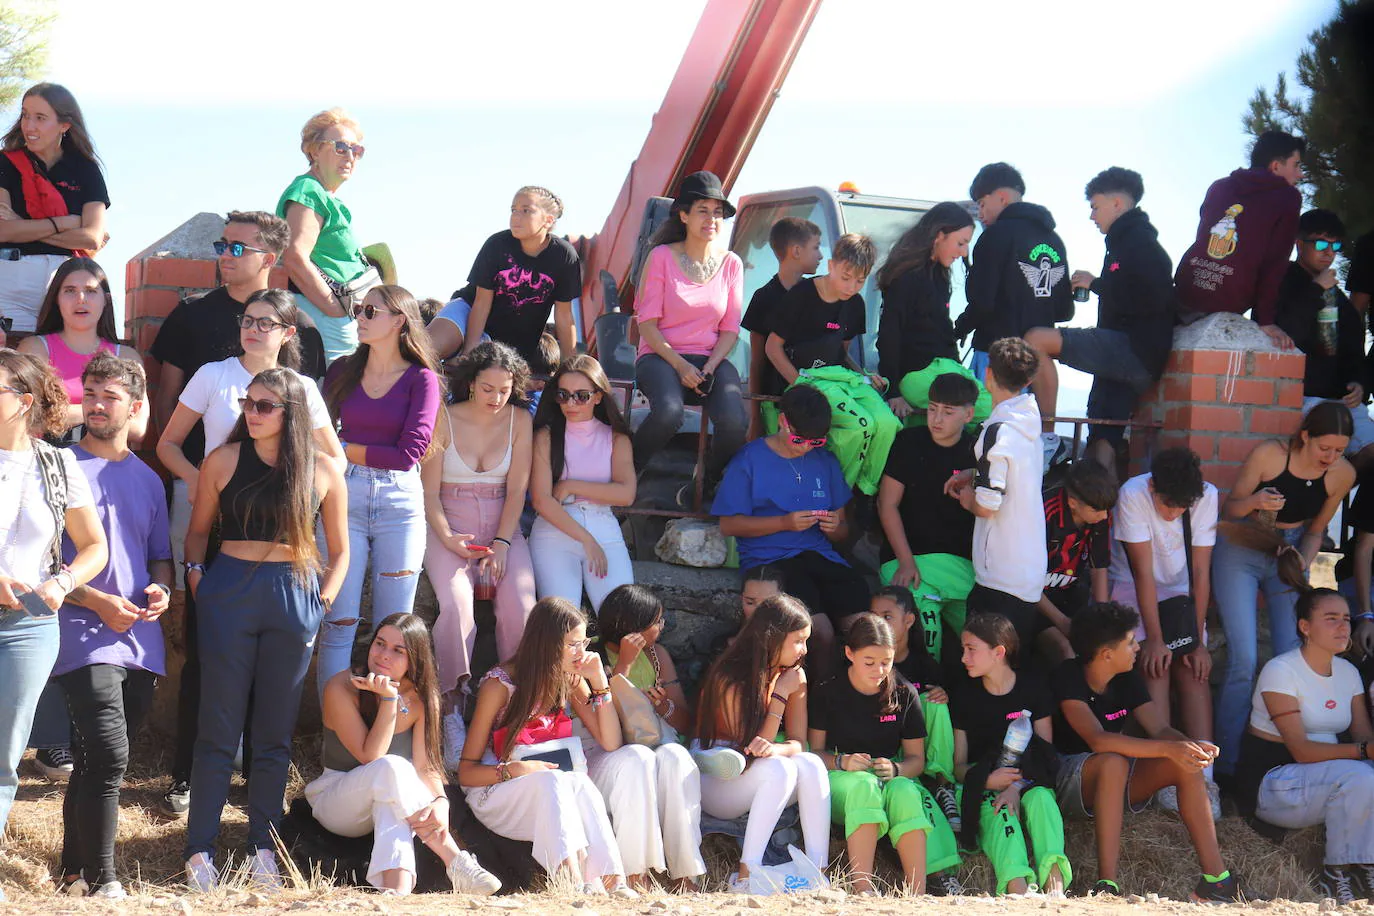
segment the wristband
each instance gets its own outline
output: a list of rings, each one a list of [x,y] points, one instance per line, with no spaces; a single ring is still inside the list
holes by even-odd
[[[1022,793],[1034,786],[1034,780],[1023,778],[1014,782],[1012,786]]]
[[[510,541],[505,538],[497,536],[492,538],[492,543],[499,543],[503,544],[508,547],[508,548],[512,546]]]
[[[171,593],[171,589],[165,584],[157,582],[154,582],[150,584],[162,591],[164,595],[170,597]]]
[[[46,218],[51,222],[55,234],[60,234],[61,231],[55,218],[53,217]]]
[[[1368,746],[1368,742],[1358,742],[1357,746],[1360,760],[1369,760]]]
[[[1367,620],[1374,621],[1374,611],[1369,612],[1364,612],[1356,615],[1354,619],[1358,621],[1363,621]]]
[[[206,567],[204,563],[187,561],[183,563],[185,571],[188,574],[193,571],[197,571],[203,575],[206,573]]]
[[[786,705],[788,701],[787,697],[775,691],[770,695],[770,700],[777,700],[785,705]]]
[[[844,768],[843,761],[845,755],[841,753],[836,755],[835,760],[837,770],[843,771]]]
[[[388,696],[378,695],[379,701],[383,701],[394,702],[399,700],[399,696]]]

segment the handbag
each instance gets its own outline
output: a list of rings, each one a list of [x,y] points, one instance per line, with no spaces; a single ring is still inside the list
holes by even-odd
[[[1159,601],[1157,605],[1161,633],[1166,647],[1176,655],[1186,655],[1196,650],[1200,643],[1197,625],[1196,606],[1191,593]],[[1186,510],[1182,517],[1183,534],[1189,589],[1193,582],[1193,567],[1191,525],[1191,510]]]
[[[658,715],[648,697],[623,675],[616,675],[610,679],[611,692],[621,724],[623,737],[626,742],[655,748],[663,743],[677,743],[678,737],[675,729]]]
[[[349,318],[354,318],[367,292],[383,284],[378,268],[370,265],[362,274],[346,283],[341,283],[330,278],[316,265],[316,269]]]

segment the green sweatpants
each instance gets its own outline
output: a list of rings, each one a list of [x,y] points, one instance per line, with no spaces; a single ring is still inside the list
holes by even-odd
[[[1053,792],[1044,786],[1034,786],[1022,795],[1021,804],[1024,825],[1006,810],[994,811],[992,804],[998,793],[991,791],[985,792],[979,820],[979,846],[993,866],[997,881],[997,894],[1003,894],[1010,881],[1021,878],[1044,887],[1052,867],[1058,864],[1066,887],[1073,881],[1071,867],[1064,850],[1064,836],[1062,816]],[[1029,864],[1026,838],[1028,834],[1036,865],[1035,871]],[[959,794],[961,806],[963,789],[960,785]]]
[[[917,410],[906,421],[907,426],[924,426],[926,422],[925,412],[929,402],[928,392],[931,384],[938,376],[948,373],[955,373],[971,379],[977,384],[979,393],[974,406],[974,418],[967,428],[972,431],[985,421],[992,408],[991,396],[984,387],[982,379],[975,378],[971,371],[958,362],[945,358],[936,358],[924,369],[906,374],[899,382],[898,389],[903,398]]]
[[[934,703],[922,697],[921,707],[927,733],[925,740],[925,774],[944,778],[948,782],[955,783],[953,760],[954,746],[953,730],[948,703]]]
[[[959,865],[961,861],[953,831],[929,792],[919,782],[903,777],[896,777],[884,783],[870,772],[831,771],[829,775],[832,823],[844,825],[846,839],[865,824],[877,824],[879,839],[887,835],[894,846],[911,830],[926,830],[926,871],[931,874]]]
[[[943,638],[942,619],[956,635],[962,631],[966,615],[966,599],[974,584],[973,563],[967,558],[946,554],[927,554],[913,557],[921,578],[919,585],[911,588],[917,611],[917,621],[927,652],[939,663],[942,658]],[[890,583],[899,563],[894,559],[880,566],[880,583],[885,586]]]
[[[858,488],[862,493],[871,496],[877,493],[891,446],[902,425],[879,392],[874,389],[865,376],[840,366],[826,366],[801,371],[797,384],[809,384],[825,395],[832,408],[832,419],[828,447],[840,462],[847,485]]]

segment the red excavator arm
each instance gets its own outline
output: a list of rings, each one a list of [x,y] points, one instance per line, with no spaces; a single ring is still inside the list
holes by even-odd
[[[631,270],[643,208],[650,197],[670,196],[683,176],[704,168],[719,175],[728,193],[747,157],[822,0],[709,0],[650,130],[600,233],[577,241],[583,261],[582,315],[584,332],[591,343],[593,323],[606,307],[601,271],[608,272],[626,307],[631,303]]]

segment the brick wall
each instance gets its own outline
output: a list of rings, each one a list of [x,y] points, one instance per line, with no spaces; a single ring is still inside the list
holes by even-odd
[[[1140,421],[1164,423],[1156,441],[1156,448],[1187,446],[1201,456],[1205,477],[1224,494],[1231,488],[1247,455],[1262,439],[1291,436],[1300,424],[1305,357],[1300,353],[1184,348],[1173,351],[1159,384],[1144,396],[1136,416]],[[1132,456],[1132,474],[1149,470],[1146,437],[1135,437]]]

